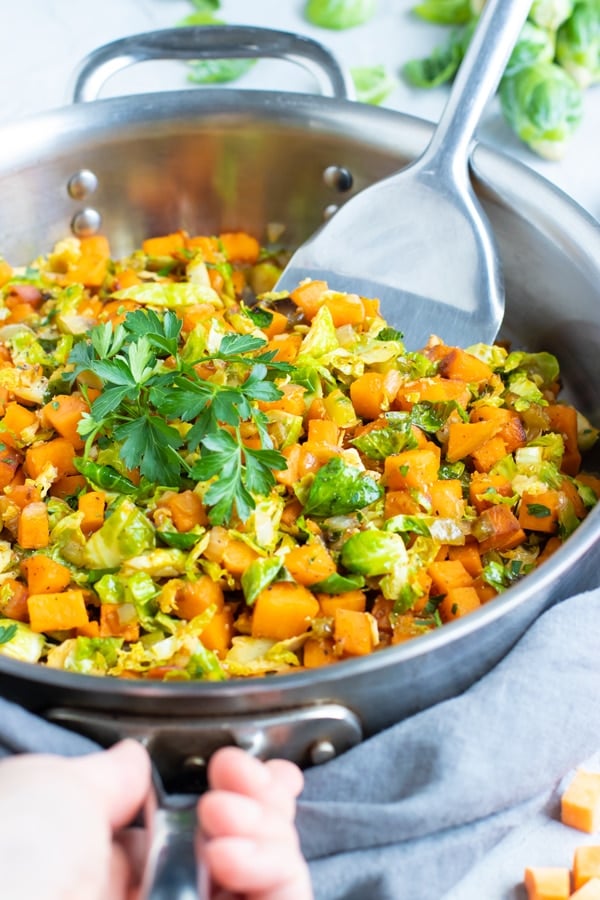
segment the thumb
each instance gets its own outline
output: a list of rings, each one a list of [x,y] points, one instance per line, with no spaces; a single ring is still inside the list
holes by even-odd
[[[110,825],[116,830],[130,823],[141,807],[149,791],[151,780],[151,767],[149,755],[139,742],[129,739],[116,744],[108,750],[83,756],[71,762],[77,768],[79,776],[85,780],[93,790],[105,810]]]

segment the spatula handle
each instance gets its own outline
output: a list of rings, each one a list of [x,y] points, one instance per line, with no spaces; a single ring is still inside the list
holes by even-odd
[[[485,107],[497,88],[531,7],[531,0],[487,0],[479,21],[454,81],[450,95],[426,154],[429,161],[436,157],[438,164],[466,171],[470,144]]]

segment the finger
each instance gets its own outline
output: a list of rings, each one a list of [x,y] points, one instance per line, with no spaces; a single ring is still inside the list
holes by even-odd
[[[284,833],[292,838],[295,833],[291,818],[285,818],[279,810],[269,807],[251,798],[229,792],[217,790],[209,792],[200,798],[198,806],[199,818],[204,835],[210,838],[228,836],[278,839]]]
[[[134,888],[138,888],[142,878],[147,859],[148,845],[148,836],[147,832],[144,828],[136,827],[132,827],[121,830],[114,836],[114,842],[121,847],[129,863],[130,869],[130,894],[134,892]]]
[[[258,800],[263,804],[279,809],[288,819],[294,815],[295,806],[294,799],[301,792],[303,785],[303,775],[296,765],[285,760],[271,760],[265,764],[253,758],[240,748],[226,747],[219,750],[211,759],[209,763],[208,775],[210,787],[244,795]]]
[[[218,838],[205,846],[205,859],[213,877],[223,889],[267,900],[310,900],[312,894],[307,867],[295,848],[288,843],[278,841],[258,842],[242,838]]]
[[[107,751],[103,751],[78,758],[71,763],[78,775],[88,781],[105,811],[112,829],[118,829],[130,823],[141,807],[150,787],[150,761],[147,753],[138,741],[126,740],[117,744]]]
[[[102,900],[127,900],[129,893],[131,881],[131,869],[126,855],[122,847],[114,843],[112,850],[106,875],[106,884],[102,893],[98,895]]]

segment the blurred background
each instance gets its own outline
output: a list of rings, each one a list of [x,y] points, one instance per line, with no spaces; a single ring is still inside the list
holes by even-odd
[[[73,74],[80,60],[93,49],[109,41],[135,33],[171,27],[194,15],[201,24],[215,17],[228,24],[247,24],[277,28],[309,35],[329,47],[347,68],[361,68],[364,95],[371,100],[381,99],[382,105],[435,122],[447,98],[448,84],[427,88],[412,86],[403,69],[408,61],[430,58],[438,47],[447,49],[465,27],[431,21],[442,14],[460,18],[467,6],[476,7],[483,0],[421,0],[419,16],[413,9],[419,0],[348,0],[351,11],[364,14],[366,21],[353,27],[335,28],[315,24],[316,17],[339,26],[339,10],[344,0],[189,0],[101,0],[100,4],[73,0],[21,0],[11,5],[10,22],[0,59],[0,124],[6,124],[24,116],[69,103]],[[491,103],[477,134],[480,139],[522,160],[570,195],[593,216],[600,220],[600,178],[598,174],[600,123],[600,86],[591,86],[582,92],[581,122],[565,143],[562,160],[545,160],[521,142],[504,118],[498,98]],[[168,89],[202,90],[188,79],[195,72],[182,62],[144,63],[113,76],[104,88],[103,96]],[[316,88],[309,75],[287,63],[266,60],[252,66],[229,86],[309,91]],[[548,15],[564,15],[573,9],[573,0],[536,0]],[[594,50],[598,61],[598,31]],[[597,10],[600,4],[594,0],[589,5]],[[431,67],[419,70],[431,74]]]

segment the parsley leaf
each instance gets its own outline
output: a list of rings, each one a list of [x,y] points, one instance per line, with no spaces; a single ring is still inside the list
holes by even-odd
[[[255,507],[254,495],[267,494],[275,484],[274,470],[286,467],[285,457],[273,448],[265,415],[254,405],[258,401],[274,401],[282,395],[274,377],[289,373],[291,365],[274,360],[275,352],[265,350],[266,339],[250,334],[225,334],[216,353],[203,352],[194,346],[194,360],[182,339],[180,319],[169,309],[163,315],[150,310],[131,311],[113,332],[111,324],[97,325],[86,340],[77,343],[68,358],[74,369],[73,377],[90,370],[101,380],[104,388],[80,423],[79,433],[87,440],[82,462],[88,461],[94,440],[114,440],[126,469],[136,470],[151,483],[177,488],[186,477],[210,483],[204,497],[212,524],[226,524],[235,512],[244,521]],[[255,430],[261,446],[246,448],[240,426],[248,422]],[[214,366],[214,377],[201,377],[195,364],[203,363],[203,370]]]
[[[12,624],[7,626],[0,626],[0,645],[9,642],[16,635],[17,631],[17,624]]]

